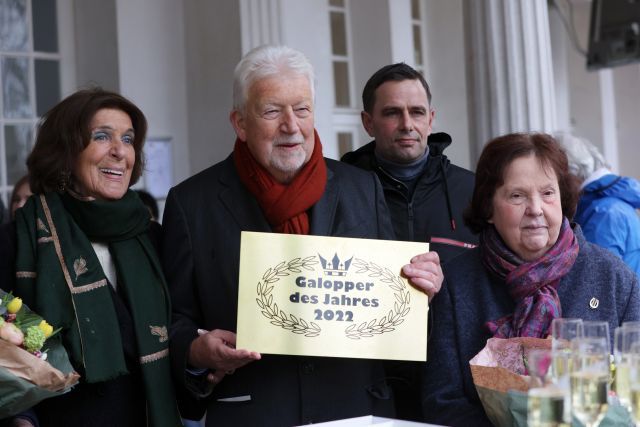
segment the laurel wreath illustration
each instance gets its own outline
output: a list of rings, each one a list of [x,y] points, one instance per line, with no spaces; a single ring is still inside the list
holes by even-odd
[[[346,328],[345,332],[348,338],[357,339],[372,337],[387,332],[394,331],[396,326],[400,325],[410,310],[410,292],[406,289],[406,285],[401,278],[393,273],[387,268],[381,267],[374,263],[369,263],[360,259],[356,258],[351,266],[358,269],[355,273],[367,273],[368,277],[379,277],[381,282],[387,283],[394,292],[395,299],[394,306],[387,315],[379,319],[375,318],[371,320],[362,322],[361,324],[353,324]]]
[[[288,262],[283,261],[274,267],[266,270],[257,286],[257,296],[256,301],[261,310],[262,315],[269,319],[271,324],[307,337],[318,337],[322,328],[314,322],[284,312],[273,300],[272,292],[276,282],[292,273],[300,273],[303,269],[307,271],[316,271],[311,267],[319,263],[314,256],[303,258],[295,258]],[[400,277],[394,274],[387,268],[381,267],[374,263],[368,263],[356,257],[352,265],[357,268],[356,273],[367,273],[368,277],[380,278],[380,282],[387,283],[394,292],[395,301],[394,306],[387,315],[378,320],[377,318],[357,324],[352,324],[344,330],[347,338],[358,339],[370,337],[392,331],[403,322],[410,309],[410,292],[406,289],[406,285]]]
[[[262,280],[258,282],[257,289],[258,298],[256,298],[256,302],[261,309],[264,316],[269,319],[271,324],[281,327],[294,333],[303,335],[307,337],[315,337],[319,335],[321,331],[320,326],[313,322],[308,322],[302,318],[297,317],[292,314],[288,314],[281,310],[273,300],[272,292],[274,288],[274,284],[279,281],[281,277],[289,276],[292,273],[300,273],[303,269],[309,271],[316,271],[311,266],[316,265],[318,262],[314,256],[303,258],[295,258],[288,262],[283,261],[274,267],[267,269],[263,275]]]

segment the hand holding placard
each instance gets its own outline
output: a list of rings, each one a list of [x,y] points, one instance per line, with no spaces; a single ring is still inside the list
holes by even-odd
[[[408,265],[403,266],[402,271],[412,285],[420,289],[428,295],[430,301],[441,288],[443,281],[443,273],[440,264],[439,255],[435,252],[428,252],[413,257]]]
[[[209,332],[201,330],[198,331],[199,335],[191,344],[189,355],[189,364],[194,367],[199,368],[208,368],[216,371],[208,375],[208,381],[215,383],[220,382],[226,373],[231,372],[255,360],[260,360],[261,356],[259,353],[235,348],[236,338],[236,334],[232,332],[217,329]],[[203,335],[200,331],[204,331]]]

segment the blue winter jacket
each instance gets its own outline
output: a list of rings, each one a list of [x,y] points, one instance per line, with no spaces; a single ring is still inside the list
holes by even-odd
[[[636,211],[640,206],[640,182],[634,178],[622,177],[612,174],[608,174],[589,184],[585,187],[579,202],[574,220],[580,225],[587,240],[606,248],[618,256],[640,276],[640,218]]]

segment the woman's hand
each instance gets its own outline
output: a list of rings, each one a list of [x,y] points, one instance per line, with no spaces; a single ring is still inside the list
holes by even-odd
[[[409,264],[403,266],[402,270],[403,274],[407,277],[412,285],[426,293],[429,298],[429,302],[439,291],[443,282],[443,273],[440,264],[439,255],[435,252],[428,252],[416,256],[411,259]]]
[[[214,370],[214,372],[209,373],[207,379],[211,382],[215,384],[219,383],[226,375],[231,375],[237,369],[255,360],[260,360],[261,356],[259,353],[235,348],[236,338],[236,334],[229,331],[217,329],[209,332],[205,332],[193,341],[190,347],[189,358],[189,364],[198,368],[208,368]]]

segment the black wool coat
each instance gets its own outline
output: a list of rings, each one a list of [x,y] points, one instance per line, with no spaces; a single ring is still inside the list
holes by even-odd
[[[196,337],[198,328],[236,331],[240,243],[240,231],[270,232],[271,228],[256,200],[241,183],[231,156],[189,179],[170,190],[166,204],[163,221],[163,263],[173,302],[173,320],[171,330],[171,354],[175,380],[178,386],[184,416],[197,419],[202,414],[196,409],[207,410],[207,426],[247,425],[288,426],[374,414],[393,417],[393,403],[381,362],[373,360],[266,355],[227,376],[213,390],[213,394],[194,405],[186,388],[185,371],[189,346]],[[309,210],[311,235],[365,238],[392,238],[392,229],[380,184],[374,175],[326,158],[328,178],[324,196]]]

